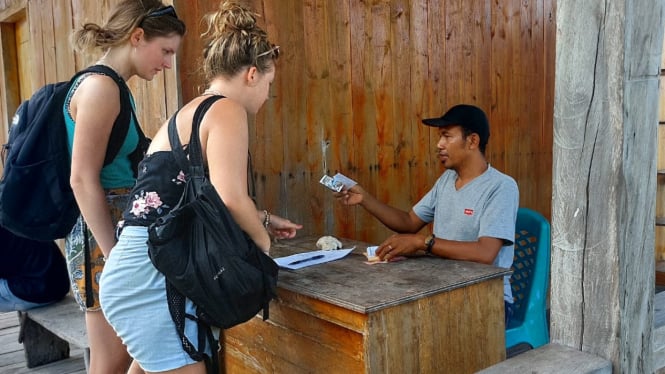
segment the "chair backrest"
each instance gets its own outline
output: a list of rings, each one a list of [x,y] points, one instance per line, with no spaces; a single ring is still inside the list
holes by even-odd
[[[551,235],[549,222],[539,213],[527,208],[519,208],[516,221],[515,250],[514,260],[512,268],[513,273],[510,279],[514,300],[512,317],[508,324],[509,327],[521,324],[524,320],[529,310],[545,311],[549,280]]]

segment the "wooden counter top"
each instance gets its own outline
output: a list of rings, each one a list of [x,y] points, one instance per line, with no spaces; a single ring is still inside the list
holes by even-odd
[[[354,251],[342,259],[295,270],[279,269],[278,287],[354,311],[365,314],[402,304],[509,274],[511,270],[488,265],[464,261],[457,261],[427,256],[411,257],[406,260],[383,264],[367,265],[364,256],[368,243],[340,238],[344,248],[357,247]],[[288,240],[282,240],[272,245],[271,256],[275,258],[302,252],[317,250],[315,243],[319,236],[306,236]]]

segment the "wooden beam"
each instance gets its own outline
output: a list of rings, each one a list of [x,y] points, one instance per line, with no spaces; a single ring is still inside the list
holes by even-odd
[[[658,107],[658,76],[663,38],[664,10],[665,3],[642,0],[634,2],[590,0],[582,2],[565,1],[557,3],[557,30],[553,172],[551,339],[553,343],[559,343],[612,360],[614,373],[653,372],[652,348],[654,273],[644,269],[654,269],[654,233]]]
[[[27,0],[17,0],[12,2],[12,4],[3,9],[0,9],[0,22],[10,22],[8,23],[15,22],[19,18],[24,17],[20,14],[26,9]]]
[[[653,358],[653,372],[662,372],[659,370],[665,368],[665,292],[662,292],[655,295],[654,302],[654,315],[653,344],[653,349],[654,353]]]

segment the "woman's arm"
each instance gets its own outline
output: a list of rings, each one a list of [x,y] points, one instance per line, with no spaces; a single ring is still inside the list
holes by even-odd
[[[214,103],[204,117],[201,128],[201,143],[204,144],[203,151],[209,170],[211,182],[228,208],[234,219],[241,227],[264,252],[268,253],[270,248],[270,237],[259,216],[254,203],[248,194],[247,175],[248,148],[249,136],[247,113],[239,104],[230,99],[223,99]]]
[[[109,77],[101,75],[92,75],[85,78],[73,95],[70,105],[70,111],[76,123],[72,151],[72,158],[70,183],[82,215],[105,256],[108,256],[111,249],[115,244],[115,230],[105,196],[104,190],[101,184],[100,176],[112,128],[120,110],[119,90],[117,84]]]
[[[419,219],[412,210],[407,212],[382,202],[368,192],[358,184],[350,188],[333,194],[338,201],[344,205],[360,205],[390,229],[399,233],[416,233],[427,224]]]
[[[263,222],[270,234],[274,237],[278,239],[287,239],[295,237],[297,230],[303,227],[301,224],[294,223],[287,219],[270,213],[266,210],[259,212],[259,219]]]

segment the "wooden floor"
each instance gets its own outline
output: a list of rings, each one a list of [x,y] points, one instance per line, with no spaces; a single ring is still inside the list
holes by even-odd
[[[86,374],[82,349],[71,348],[70,359],[63,360],[31,369],[27,368],[26,366],[22,344],[18,343],[19,327],[18,317],[16,312],[0,313],[0,374],[27,373],[50,374]],[[507,351],[507,358],[513,357],[529,350],[529,346],[519,345]],[[657,286],[657,293],[665,291],[665,287],[661,286]],[[665,373],[665,368],[661,373]]]
[[[85,365],[83,355],[83,350],[72,347],[69,359],[59,361],[46,365],[30,369],[26,367],[25,359],[22,344],[18,343],[19,327],[18,317],[16,312],[0,313],[0,373],[4,374],[17,373],[61,374],[85,374]]]

